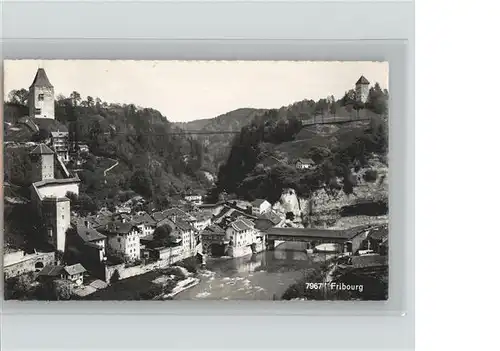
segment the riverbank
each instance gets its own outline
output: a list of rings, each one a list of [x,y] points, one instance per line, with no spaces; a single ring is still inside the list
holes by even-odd
[[[121,280],[114,283],[105,288],[83,298],[86,300],[153,300],[171,299],[177,294],[198,284],[200,280],[197,276],[196,269],[187,263],[188,269],[179,265],[153,271]]]

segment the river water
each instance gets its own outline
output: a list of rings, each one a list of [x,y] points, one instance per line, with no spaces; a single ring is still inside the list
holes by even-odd
[[[280,299],[288,287],[304,276],[304,271],[333,256],[324,253],[310,254],[305,253],[305,243],[285,242],[280,245],[273,251],[266,251],[253,255],[240,258],[213,258],[207,260],[206,270],[201,273],[201,280],[199,284],[178,294],[173,298],[177,300],[265,300]]]

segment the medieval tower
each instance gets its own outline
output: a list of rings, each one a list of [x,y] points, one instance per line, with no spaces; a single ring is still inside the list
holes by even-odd
[[[35,183],[39,181],[45,180],[54,179],[54,153],[49,147],[44,144],[39,144],[30,154],[32,165],[32,182]]]
[[[54,88],[48,79],[46,72],[43,68],[39,68],[36,74],[32,84],[29,89],[29,95],[28,99],[29,113],[30,117],[35,118],[55,119],[55,99]]]
[[[357,100],[363,103],[366,103],[368,97],[370,82],[362,75],[358,80],[355,85],[355,89]]]

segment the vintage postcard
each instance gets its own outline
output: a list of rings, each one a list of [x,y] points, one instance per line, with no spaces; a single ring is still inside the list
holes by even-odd
[[[5,299],[15,300],[388,300],[388,136],[389,66],[387,62],[173,61],[11,60],[4,63],[3,154],[4,241],[3,252]]]

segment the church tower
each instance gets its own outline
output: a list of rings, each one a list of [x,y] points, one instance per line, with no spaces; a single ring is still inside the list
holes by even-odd
[[[358,101],[363,102],[361,103],[366,103],[368,97],[370,82],[362,75],[358,80],[355,85],[356,96],[357,96]]]
[[[29,104],[29,115],[33,118],[38,118],[55,119],[55,99],[54,88],[48,79],[46,72],[43,68],[39,68],[36,74],[32,84],[29,89],[28,106]]]
[[[31,161],[32,165],[32,182],[34,183],[43,180],[54,179],[54,153],[47,145],[43,144],[39,144],[30,154]]]

